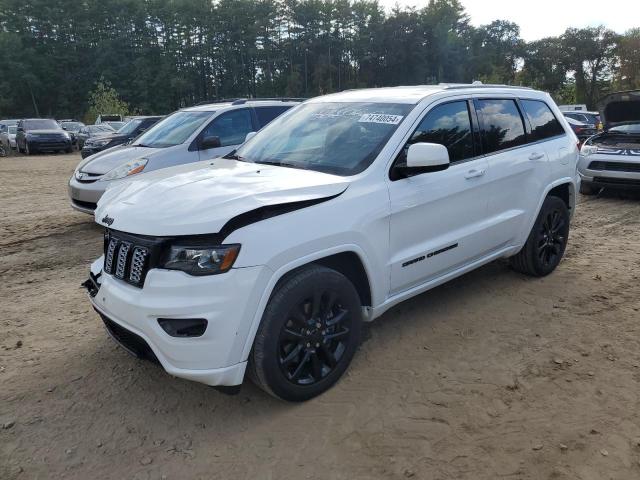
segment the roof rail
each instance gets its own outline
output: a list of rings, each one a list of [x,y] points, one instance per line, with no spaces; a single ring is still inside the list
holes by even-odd
[[[259,97],[257,98],[249,98],[237,99],[231,103],[234,105],[238,105],[253,101],[278,101],[285,102],[302,101],[307,100],[306,98],[284,97]]]
[[[198,106],[211,104],[226,103],[232,103],[239,100],[243,100],[240,98],[229,98],[225,99],[209,100],[199,102],[193,105],[194,106]]]
[[[534,90],[529,87],[509,85],[499,84],[484,84],[478,81],[474,81],[474,82],[470,84],[450,83],[440,83],[439,85],[446,89],[455,89],[478,88],[500,88],[517,89],[521,89]]]

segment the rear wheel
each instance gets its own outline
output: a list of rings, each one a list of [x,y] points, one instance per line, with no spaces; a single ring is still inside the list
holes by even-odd
[[[339,272],[320,266],[310,266],[297,271],[289,276],[280,284],[268,303],[255,339],[250,359],[249,373],[255,383],[268,393],[288,401],[304,401],[323,393],[336,383],[348,367],[360,343],[362,308],[358,294],[351,282]]]
[[[567,244],[570,219],[568,209],[563,200],[557,197],[549,196],[545,200],[527,240],[521,251],[511,258],[511,264],[514,269],[522,273],[533,276],[545,276],[553,271],[561,261]]]
[[[584,195],[595,195],[599,192],[601,188],[596,186],[590,182],[588,182],[582,181],[580,185],[580,193]]]

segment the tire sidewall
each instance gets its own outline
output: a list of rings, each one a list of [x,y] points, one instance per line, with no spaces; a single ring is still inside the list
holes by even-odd
[[[266,309],[257,336],[252,359],[255,363],[255,370],[260,381],[276,396],[289,401],[304,401],[323,393],[336,383],[347,369],[360,343],[362,320],[361,302],[355,288],[347,278],[338,272],[322,267],[315,267],[289,277],[272,296]],[[318,283],[323,288],[339,293],[344,306],[350,311],[351,319],[349,343],[337,366],[325,377],[320,381],[308,386],[296,385],[286,378],[280,367],[278,357],[278,344],[281,331],[290,310],[305,297],[309,296]]]

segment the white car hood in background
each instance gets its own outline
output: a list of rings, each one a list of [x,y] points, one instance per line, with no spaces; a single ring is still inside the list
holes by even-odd
[[[219,159],[167,168],[139,175],[120,182],[113,182],[102,197],[95,212],[96,222],[113,229],[129,233],[158,236],[187,235],[217,233],[231,219],[238,215],[261,207],[324,198],[340,194],[347,188],[349,181],[343,177],[312,171]]]

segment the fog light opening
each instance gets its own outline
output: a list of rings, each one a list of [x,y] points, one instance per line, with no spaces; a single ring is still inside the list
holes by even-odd
[[[198,337],[203,335],[209,322],[205,319],[178,319],[158,318],[158,322],[162,329],[169,335],[173,337]]]

